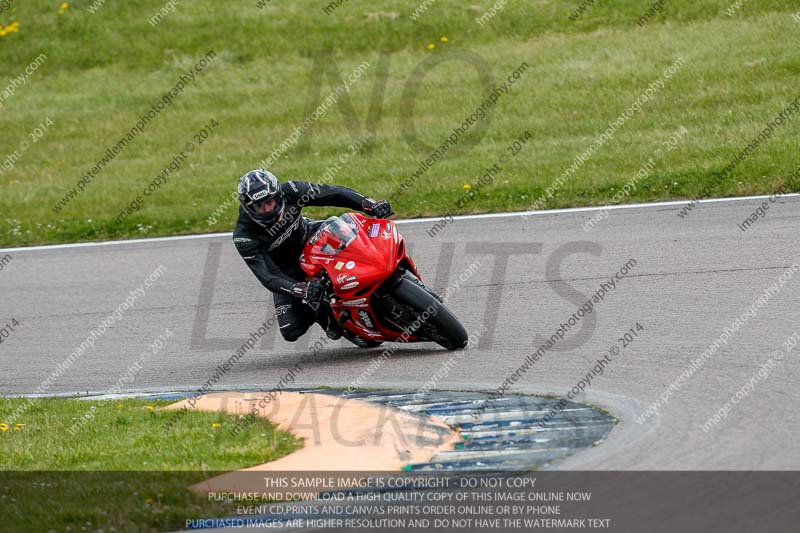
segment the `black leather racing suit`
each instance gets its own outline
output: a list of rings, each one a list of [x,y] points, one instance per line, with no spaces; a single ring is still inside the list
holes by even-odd
[[[281,218],[269,228],[264,228],[251,219],[240,206],[238,221],[233,233],[234,244],[248,266],[264,287],[273,292],[273,298],[281,334],[286,341],[294,341],[301,337],[317,319],[316,313],[290,292],[295,283],[305,280],[305,274],[298,263],[306,241],[322,223],[301,216],[301,209],[305,206],[330,206],[362,211],[362,203],[364,196],[351,189],[344,187],[298,181],[289,181],[281,184],[285,205]]]

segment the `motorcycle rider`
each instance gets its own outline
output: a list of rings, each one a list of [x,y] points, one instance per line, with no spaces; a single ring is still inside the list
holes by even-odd
[[[247,172],[239,179],[237,191],[240,204],[239,215],[233,234],[233,241],[240,255],[263,286],[272,292],[280,332],[285,340],[292,342],[301,337],[314,322],[319,322],[331,339],[338,339],[343,335],[356,345],[365,347],[367,343],[342,328],[322,306],[314,305],[322,298],[322,288],[318,282],[306,282],[304,273],[299,264],[305,243],[324,222],[307,219],[300,214],[304,206],[330,206],[358,210],[376,218],[387,218],[394,213],[387,201],[372,199],[346,187],[297,181],[280,182],[272,173],[261,168]]]

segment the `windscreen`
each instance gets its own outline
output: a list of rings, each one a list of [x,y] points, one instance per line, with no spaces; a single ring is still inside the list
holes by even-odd
[[[330,217],[322,230],[322,234],[326,237],[321,249],[325,253],[331,255],[336,255],[346,248],[356,238],[358,231],[358,225],[347,213],[339,217]]]

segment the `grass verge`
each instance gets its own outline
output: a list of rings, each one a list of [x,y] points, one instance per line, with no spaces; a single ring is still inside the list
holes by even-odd
[[[206,501],[188,490],[189,486],[222,471],[236,470],[273,460],[292,452],[301,446],[299,441],[261,418],[234,437],[229,434],[236,417],[225,413],[189,411],[176,418],[175,411],[158,410],[171,402],[131,400],[111,401],[79,401],[64,399],[41,399],[30,406],[19,420],[7,420],[18,407],[28,402],[23,399],[0,399],[0,461],[0,514],[5,525],[14,525],[9,531],[96,531],[160,531],[181,529],[189,518],[215,517],[234,514],[235,508],[228,502]]]
[[[544,196],[540,208],[692,198],[707,189],[715,197],[777,192],[798,169],[796,142],[800,118],[790,118],[718,184],[714,177],[799,94],[793,81],[800,75],[800,55],[793,44],[800,33],[793,0],[748,1],[731,15],[719,1],[671,2],[641,28],[636,22],[651,6],[632,1],[596,3],[570,20],[579,2],[510,3],[483,23],[475,21],[495,5],[494,0],[438,0],[420,12],[416,3],[391,0],[378,7],[367,0],[351,0],[328,14],[317,0],[257,2],[251,0],[179,2],[153,26],[149,21],[165,6],[163,0],[127,2],[75,1],[62,13],[48,0],[29,0],[0,15],[0,24],[20,23],[19,30],[0,38],[0,60],[8,77],[20,76],[40,53],[46,60],[3,100],[0,161],[0,245],[23,245],[231,230],[237,206],[230,198],[236,178],[279,150],[270,167],[281,179],[325,180],[349,186],[376,197],[389,197],[484,99],[491,85],[500,85],[522,64],[529,66],[510,90],[441,160],[423,172],[394,204],[400,217],[527,209]],[[216,54],[207,67],[118,154],[57,214],[51,209],[210,49]],[[597,138],[677,59],[683,58],[682,68],[549,196],[547,190]],[[367,62],[361,76],[293,142],[285,142],[338,83]],[[614,198],[650,157],[656,164],[629,194]],[[474,187],[478,178],[499,161],[502,169],[488,186]],[[350,143],[370,132],[372,141],[353,155]],[[160,187],[147,196],[143,190],[172,166]],[[474,197],[462,203],[465,185],[472,185]],[[320,218],[333,211],[317,208],[308,214]],[[515,139],[528,139],[512,157]]]

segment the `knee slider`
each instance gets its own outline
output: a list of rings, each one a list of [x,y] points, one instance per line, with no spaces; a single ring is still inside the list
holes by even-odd
[[[281,334],[285,341],[290,342],[295,342],[307,331],[307,327],[304,328],[298,325],[293,324],[288,327],[280,330]]]

